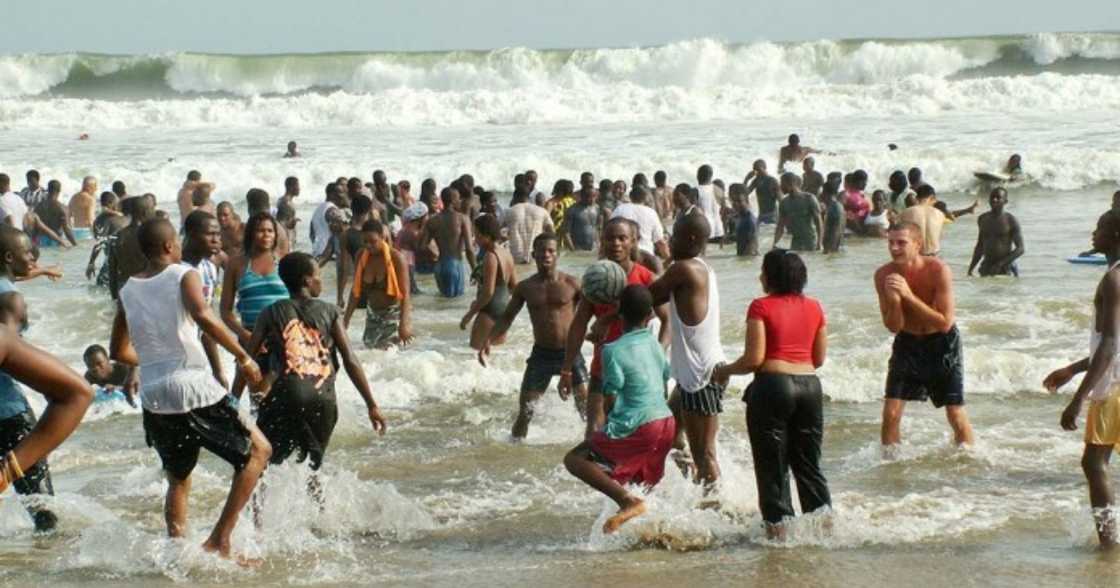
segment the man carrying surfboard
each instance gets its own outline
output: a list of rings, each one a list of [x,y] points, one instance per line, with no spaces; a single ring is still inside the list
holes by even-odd
[[[1007,191],[1003,188],[994,188],[989,197],[990,211],[980,215],[978,221],[979,229],[978,236],[968,271],[970,277],[978,264],[980,276],[1010,275],[1018,277],[1018,269],[1015,262],[1025,251],[1019,223],[1013,214],[1004,211],[1008,198]]]

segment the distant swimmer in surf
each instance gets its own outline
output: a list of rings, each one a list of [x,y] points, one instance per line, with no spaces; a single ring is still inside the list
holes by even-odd
[[[287,150],[283,157],[286,158],[293,158],[300,157],[301,153],[299,152],[297,143],[294,141],[289,141],[287,145]]]
[[[1081,465],[1087,481],[1101,548],[1113,548],[1117,542],[1113,495],[1108,474],[1108,466],[1114,447],[1120,443],[1120,389],[1115,371],[1118,352],[1118,327],[1120,319],[1120,272],[1117,268],[1120,257],[1120,217],[1107,212],[1100,216],[1092,236],[1093,250],[1105,253],[1110,268],[1098,284],[1094,298],[1094,315],[1089,356],[1050,373],[1043,382],[1045,388],[1054,393],[1080,372],[1086,374],[1061,416],[1061,427],[1069,432],[1077,429],[1077,420],[1086,398],[1089,402]]]
[[[780,148],[779,155],[779,161],[776,174],[784,172],[784,165],[788,162],[800,163],[808,156],[815,153],[819,153],[819,151],[811,147],[801,145],[799,136],[796,134],[791,134],[788,139],[788,144]]]
[[[995,188],[990,192],[989,201],[991,210],[978,217],[979,233],[968,271],[970,277],[979,263],[980,276],[1012,275],[1018,278],[1019,274],[1016,261],[1025,251],[1019,222],[1013,215],[1004,210],[1008,200],[1007,191],[1003,188]]]
[[[916,224],[905,222],[891,227],[888,233],[888,245],[891,261],[877,269],[874,278],[883,325],[895,335],[889,363],[882,417],[881,442],[885,450],[901,443],[900,426],[905,402],[930,400],[936,408],[944,406],[957,445],[973,445],[973,432],[964,408],[964,371],[961,338],[955,323],[955,304],[952,288],[952,275],[949,266],[936,258],[922,254],[922,229]]]

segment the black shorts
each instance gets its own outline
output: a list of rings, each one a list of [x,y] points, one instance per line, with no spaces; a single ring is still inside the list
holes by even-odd
[[[724,386],[710,382],[698,391],[690,392],[686,391],[677,384],[676,391],[681,400],[681,406],[684,411],[690,414],[705,416],[717,415],[723,412],[722,401],[725,390]]]
[[[526,362],[526,366],[520,390],[524,392],[535,392],[547,390],[552,378],[560,375],[565,353],[564,349],[556,350],[534,345],[530,355]],[[577,387],[587,382],[589,378],[585,363],[581,355],[577,355],[572,368],[572,385]]]
[[[11,484],[15,492],[23,496],[38,495],[54,495],[48,464],[45,458],[28,468],[24,468],[24,476]],[[0,420],[0,456],[12,450],[31,432],[37,422],[33,413],[29,410],[18,415]],[[48,531],[54,529],[57,523],[57,517],[42,504],[28,503],[27,508],[33,519],[37,531]]]
[[[248,462],[251,445],[249,429],[239,413],[237,399],[229,394],[220,401],[210,406],[192,410],[186,413],[167,414],[153,413],[145,410],[143,414],[143,424],[148,445],[156,450],[160,457],[164,470],[178,481],[187,479],[197,463],[200,451],[203,447],[232,465],[239,472]]]
[[[324,386],[319,394],[295,394],[283,389],[275,389],[260,403],[257,425],[273,447],[270,463],[281,464],[298,450],[298,463],[310,458],[310,466],[314,471],[320,468],[338,418],[338,409],[332,381]]]
[[[920,401],[930,400],[935,407],[964,405],[964,369],[962,345],[958,329],[955,325],[946,333],[936,333],[929,335],[918,335],[902,332],[897,334],[894,340],[889,366],[885,394],[886,398]]]

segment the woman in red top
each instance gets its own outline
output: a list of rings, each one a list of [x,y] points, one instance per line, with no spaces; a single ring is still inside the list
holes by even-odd
[[[814,371],[824,363],[827,346],[826,320],[819,301],[801,294],[808,278],[806,267],[798,254],[775,248],[764,256],[760,280],[766,296],[754,300],[748,309],[745,351],[735,362],[716,368],[712,379],[724,383],[732,375],[754,373],[754,379],[742,398],[747,404],[747,424],[758,487],[759,505],[770,538],[784,538],[783,520],[794,515],[790,492],[789,471],[793,471],[803,514],[832,505],[829,490],[819,464],[823,433],[822,388]]]

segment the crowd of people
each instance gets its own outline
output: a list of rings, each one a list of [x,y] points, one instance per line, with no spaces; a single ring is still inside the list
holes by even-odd
[[[130,195],[119,180],[100,196],[91,176],[64,207],[57,180],[41,189],[38,172],[27,172],[27,188],[12,193],[8,176],[0,174],[0,347],[0,492],[11,482],[21,494],[52,493],[45,456],[74,430],[93,397],[89,384],[142,406],[144,431],[169,480],[166,519],[169,535],[184,535],[192,471],[202,448],[229,462],[235,471],[225,507],[205,547],[229,557],[231,533],[268,463],[280,463],[297,453],[315,471],[321,466],[339,413],[333,386],[340,363],[366,405],[372,429],[384,434],[387,425],[347,335],[355,311],[365,309],[361,344],[372,349],[415,344],[413,300],[423,293],[417,275],[432,274],[440,297],[463,297],[472,283],[476,291],[460,323],[483,366],[527,305],[534,343],[526,364],[512,437],[526,437],[536,404],[555,378],[561,398],[571,398],[586,423],[585,439],[562,459],[569,473],[616,501],[620,510],[603,525],[608,534],[647,509],[633,485],[654,486],[670,462],[701,486],[712,502],[721,477],[715,446],[729,378],[753,374],[743,398],[762,518],[769,538],[782,538],[793,509],[789,478],[792,471],[803,514],[829,508],[832,496],[820,463],[824,425],[822,384],[816,373],[828,356],[827,317],[821,304],[804,293],[809,273],[799,252],[837,252],[847,238],[884,238],[891,259],[873,272],[882,324],[894,336],[881,419],[881,442],[887,452],[901,442],[900,423],[906,401],[928,401],[944,409],[957,444],[971,445],[975,438],[966,412],[962,341],[956,326],[952,271],[939,254],[942,228],[978,207],[950,210],[917,168],[896,172],[868,198],[869,175],[862,170],[824,174],[815,170],[814,151],[793,135],[780,152],[777,178],[760,158],[742,182],[725,185],[708,165],[699,166],[694,183],[669,184],[666,172],[598,182],[590,172],[555,182],[549,195],[539,189],[536,171],[516,175],[508,205],[465,173],[441,189],[433,178],[425,179],[415,197],[407,180],[393,183],[378,169],[369,182],[343,177],[326,184],[301,242],[298,177],[288,177],[277,200],[258,187],[247,191],[244,204],[213,201],[217,186],[191,170],[176,198],[180,222],[174,225],[153,194]],[[94,344],[84,353],[85,378],[19,339],[27,321],[26,303],[13,283],[42,275],[57,280],[60,271],[36,263],[43,248],[75,246],[87,237],[94,240],[86,276],[107,289],[117,308],[108,349]],[[1096,298],[1092,356],[1053,373],[1044,384],[1055,390],[1081,371],[1088,372],[1061,420],[1072,429],[1084,399],[1091,400],[1084,463],[1094,508],[1112,505],[1104,466],[1120,435],[1120,398],[1114,373],[1120,305],[1120,213],[1102,215],[1093,244],[1111,263]],[[773,247],[761,258],[761,296],[747,306],[744,351],[735,359],[725,357],[720,336],[720,288],[705,253],[734,242],[737,256],[759,255],[759,226],[773,223]],[[1018,275],[1016,261],[1025,251],[1018,220],[1006,210],[1007,190],[993,187],[967,273]],[[562,250],[593,252],[617,288],[604,298],[558,268]],[[47,396],[48,406],[37,423],[16,380]],[[324,300],[321,268],[333,263],[336,285],[333,303]],[[55,515],[33,507],[37,529],[52,529]],[[1115,542],[1114,526],[1099,514],[1101,544]],[[248,388],[256,419],[237,408]],[[224,373],[223,352],[234,357],[234,374]],[[517,276],[526,263],[536,267],[527,278]],[[593,344],[589,363],[582,354],[587,341]],[[300,157],[294,141],[284,157]]]

